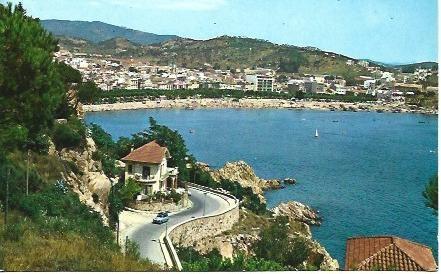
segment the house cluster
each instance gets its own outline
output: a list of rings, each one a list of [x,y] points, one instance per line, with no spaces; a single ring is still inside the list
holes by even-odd
[[[420,69],[411,74],[400,73],[380,70],[379,67],[367,67],[372,71],[372,75],[363,75],[355,77],[349,84],[342,76],[326,75],[304,75],[288,79],[286,86],[286,90],[294,92],[300,92],[318,94],[332,94],[345,95],[348,93],[373,95],[377,100],[394,101],[404,101],[405,96],[413,96],[421,92],[428,91],[438,93],[438,87],[424,87],[420,82],[425,80],[429,76],[438,72],[425,69]],[[421,71],[424,71],[424,78],[421,78]],[[351,64],[355,61],[348,60]]]
[[[66,63],[82,73],[84,80],[92,80],[104,91],[116,89],[159,89],[164,90],[210,88],[249,91],[267,91],[271,92],[277,89],[275,82],[275,71],[270,69],[260,69],[226,70],[215,69],[209,64],[205,64],[202,69],[191,69],[179,67],[173,64],[164,66],[150,64],[147,62],[134,62],[130,60],[119,60],[107,55],[76,53],[72,53],[66,50],[60,50],[55,56],[58,60]]]
[[[428,69],[417,69],[412,73],[407,73],[384,71],[378,66],[372,65],[368,61],[348,59],[345,65],[350,66],[359,65],[367,70],[366,76],[359,76],[347,81],[342,76],[330,75],[293,75],[289,77],[279,77],[274,70],[263,68],[232,69],[228,70],[214,69],[212,65],[206,63],[202,69],[193,69],[178,67],[173,64],[165,66],[156,65],[144,62],[122,59],[116,59],[109,55],[74,53],[64,50],[60,50],[55,57],[77,69],[82,73],[84,80],[92,80],[104,91],[116,89],[150,89],[171,90],[209,88],[231,90],[277,92],[299,92],[317,94],[333,94],[344,95],[348,93],[373,95],[379,100],[390,100],[397,101],[404,100],[405,96],[411,96],[426,90],[438,92],[438,87],[424,87],[419,83],[425,80],[433,74],[439,72]]]

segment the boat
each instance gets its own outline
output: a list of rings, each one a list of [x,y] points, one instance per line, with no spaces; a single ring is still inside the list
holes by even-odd
[[[318,138],[319,137],[317,128],[315,132],[315,137]]]
[[[195,130],[191,129],[190,128],[189,133],[194,133],[194,131]]]

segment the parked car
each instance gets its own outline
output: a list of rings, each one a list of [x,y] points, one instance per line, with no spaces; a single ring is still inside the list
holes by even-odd
[[[157,216],[153,219],[153,223],[157,224],[161,224],[166,222],[169,221],[169,217],[168,212],[161,212],[157,214]]]

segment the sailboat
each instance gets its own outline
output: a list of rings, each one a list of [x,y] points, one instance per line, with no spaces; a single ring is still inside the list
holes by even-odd
[[[318,138],[319,136],[317,128],[315,132],[315,137]]]

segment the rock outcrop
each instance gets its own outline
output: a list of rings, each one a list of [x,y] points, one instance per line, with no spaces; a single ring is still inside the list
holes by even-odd
[[[289,202],[280,204],[272,210],[275,216],[286,216],[291,219],[305,223],[309,225],[321,225],[321,218],[316,211],[308,206],[296,201],[291,201]]]
[[[101,162],[93,160],[92,156],[96,149],[95,143],[92,138],[86,138],[86,143],[83,149],[63,149],[59,152],[52,148],[50,148],[50,153],[54,155],[56,154],[65,164],[65,171],[62,175],[63,179],[67,182],[74,192],[78,194],[80,201],[84,203],[100,214],[104,224],[108,225],[108,208],[107,204],[109,192],[111,187],[111,180],[102,171]]]
[[[263,191],[269,189],[277,189],[281,188],[281,184],[279,180],[275,179],[266,180],[261,178],[257,177],[253,169],[246,162],[242,161],[236,162],[227,162],[224,167],[217,170],[213,170],[209,168],[207,164],[201,163],[197,163],[198,166],[204,170],[209,172],[213,179],[219,182],[223,179],[226,179],[232,181],[237,181],[241,186],[246,187],[250,187],[255,194],[257,194],[262,202],[265,202],[265,199],[263,195]]]
[[[339,265],[337,260],[332,258],[330,255],[323,246],[322,246],[315,240],[309,239],[309,241],[307,241],[309,248],[309,253],[308,260],[303,263],[307,263],[306,262],[312,263],[317,260],[321,262],[319,268],[320,270],[327,271],[334,271],[339,270]]]

